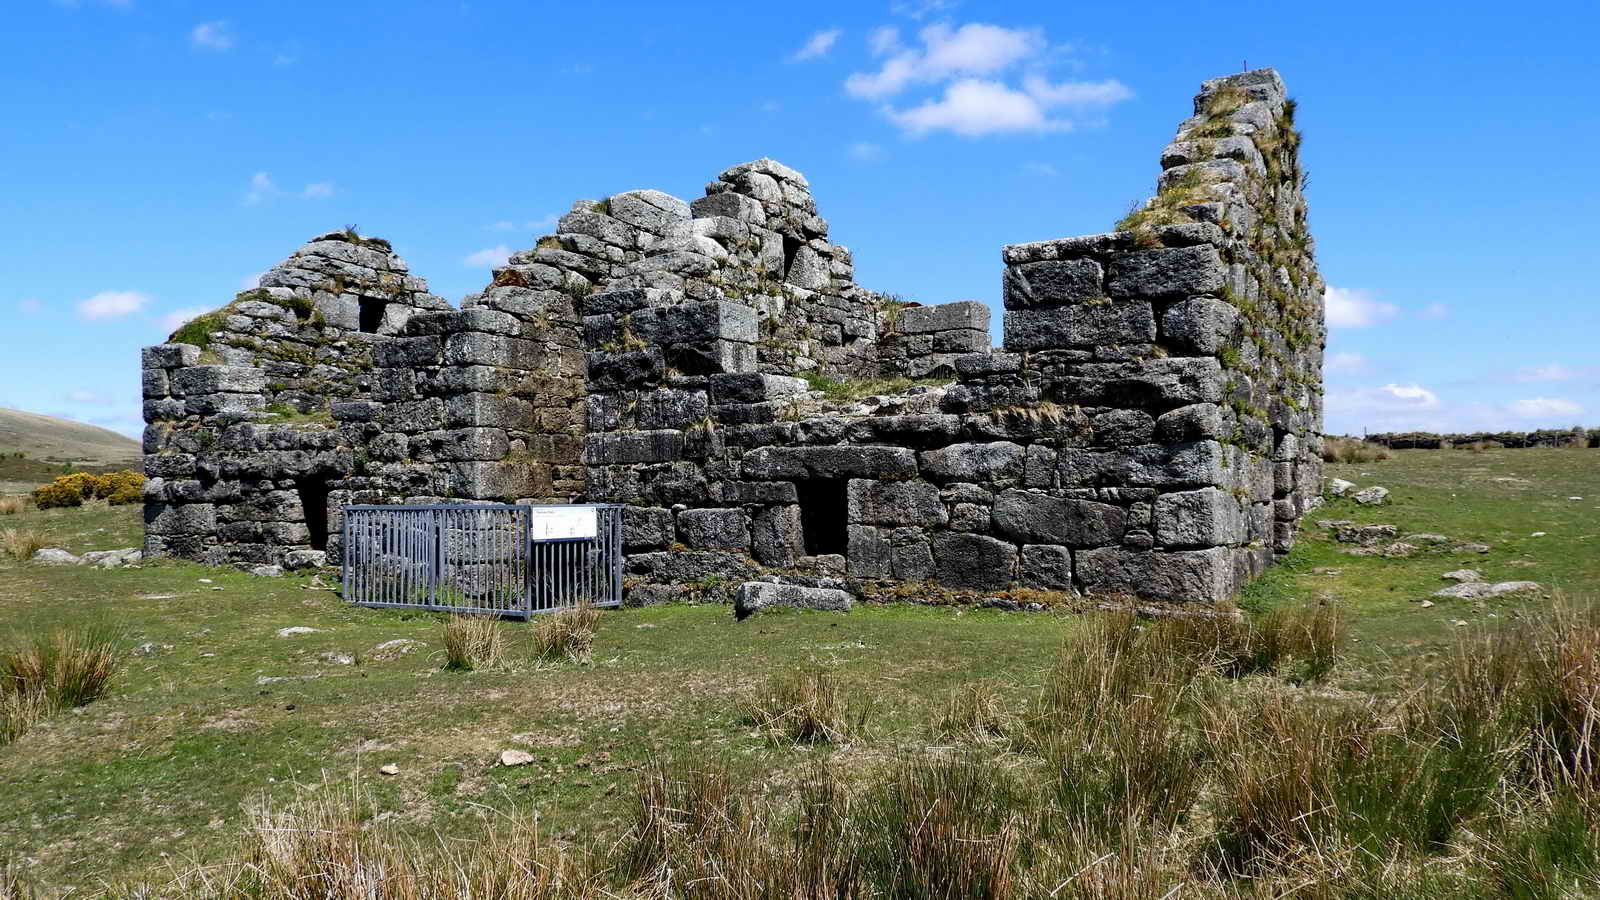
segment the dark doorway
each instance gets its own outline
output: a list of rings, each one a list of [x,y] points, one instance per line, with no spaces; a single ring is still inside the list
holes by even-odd
[[[377,298],[361,297],[359,301],[359,331],[365,333],[377,333],[382,323],[386,305],[386,301]]]
[[[800,248],[804,246],[804,242],[796,238],[785,235],[782,238],[784,258],[783,274],[786,281]]]
[[[325,480],[318,478],[303,478],[297,480],[296,484],[309,534],[310,547],[314,550],[327,550],[329,523],[328,513],[329,487]]]
[[[843,479],[815,479],[797,481],[796,485],[806,554],[812,556],[836,554],[845,555],[848,547],[847,502],[847,481]]]

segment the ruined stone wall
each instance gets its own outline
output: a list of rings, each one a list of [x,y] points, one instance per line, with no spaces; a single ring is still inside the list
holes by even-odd
[[[831,241],[803,175],[765,158],[725,170],[692,204],[649,189],[576,204],[551,234],[495,270],[492,285],[451,310],[389,254],[379,261],[361,241],[317,240],[263,280],[266,292],[237,300],[208,348],[227,365],[199,365],[200,348],[167,344],[147,351],[152,486],[147,509],[151,549],[215,561],[292,561],[315,543],[316,519],[335,532],[342,503],[533,501],[623,503],[630,602],[705,594],[753,576],[916,595],[920,585],[988,594],[1014,588],[1130,594],[1156,601],[1219,601],[1293,544],[1295,523],[1316,494],[1320,474],[1322,285],[1312,260],[1290,103],[1276,74],[1266,69],[1208,82],[1166,153],[1156,196],[1109,233],[1004,248],[1004,348],[991,350],[988,307],[973,300],[925,307],[855,286],[850,252]],[[351,285],[374,283],[409,290],[382,314],[381,328],[349,330]],[[312,354],[286,361],[289,343]],[[294,413],[324,422],[275,422]]]
[[[1311,255],[1290,104],[1275,73],[1263,70],[1208,82],[1166,153],[1157,196],[1113,233],[1008,247],[1004,252],[1005,349],[989,352],[987,308],[975,303],[879,308],[878,376],[944,374],[950,381],[895,394],[839,402],[795,379],[738,369],[693,374],[651,369],[631,383],[619,377],[627,340],[614,329],[587,329],[590,366],[589,492],[596,499],[627,504],[629,572],[639,601],[678,596],[714,583],[776,572],[782,577],[836,578],[860,591],[923,582],[986,594],[1017,587],[1130,595],[1159,602],[1219,602],[1293,545],[1295,522],[1318,491],[1321,412],[1322,289]],[[705,318],[695,341],[747,338],[750,318]],[[589,302],[614,305],[624,298],[603,292]]]
[[[327,531],[336,530],[337,486],[357,468],[362,435],[338,425],[332,408],[372,396],[375,351],[418,313],[451,307],[414,276],[386,242],[343,231],[320,235],[261,277],[260,287],[239,293],[232,302],[181,327],[172,343],[145,349],[143,359],[146,551],[213,562],[313,564],[327,543]]]

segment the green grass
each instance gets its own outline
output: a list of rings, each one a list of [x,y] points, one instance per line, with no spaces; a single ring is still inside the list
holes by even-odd
[[[1476,569],[1490,582],[1530,580],[1572,597],[1600,597],[1600,454],[1593,450],[1532,448],[1481,451],[1398,450],[1388,459],[1356,464],[1327,464],[1324,473],[1364,486],[1381,485],[1391,489],[1390,503],[1380,507],[1363,506],[1339,499],[1305,517],[1298,546],[1285,563],[1248,587],[1240,605],[1259,611],[1306,599],[1335,598],[1346,611],[1356,665],[1346,676],[1353,688],[1395,687],[1416,664],[1429,662],[1454,646],[1461,620],[1473,625],[1493,624],[1523,606],[1528,598],[1514,597],[1476,601],[1433,598],[1430,593],[1450,584],[1439,576],[1459,568]],[[1350,556],[1315,523],[1323,518],[1396,525],[1400,534],[1432,533],[1491,546],[1489,554],[1420,554],[1402,559]],[[1436,605],[1423,609],[1423,599]]]
[[[504,816],[537,816],[545,836],[603,849],[635,823],[635,785],[653,761],[686,760],[716,766],[757,801],[819,788],[804,775],[822,761],[858,784],[862,813],[881,841],[862,851],[884,857],[927,850],[897,816],[903,802],[958,789],[973,805],[967,818],[928,820],[995,858],[1035,846],[988,798],[1022,790],[1037,805],[1041,783],[1061,798],[1101,797],[1080,818],[1126,807],[1128,841],[1152,828],[1231,828],[1238,856],[1264,833],[1258,821],[1300,821],[1287,794],[1285,819],[1261,820],[1245,809],[1189,825],[1169,802],[1202,790],[1193,780],[1162,781],[1171,767],[1204,763],[1222,750],[1175,738],[1156,756],[1136,723],[1160,702],[1193,717],[1206,694],[1125,690],[1085,707],[1106,665],[1051,668],[1064,637],[1082,632],[1083,617],[905,606],[863,607],[850,614],[776,614],[736,623],[726,606],[675,606],[604,612],[596,625],[589,665],[541,662],[531,625],[503,622],[504,664],[470,672],[446,672],[442,616],[351,607],[302,578],[264,579],[185,563],[109,571],[0,563],[0,638],[93,623],[112,630],[125,659],[109,694],[78,710],[50,713],[0,755],[0,844],[24,861],[24,876],[54,892],[132,878],[156,867],[222,860],[237,848],[247,806],[264,797],[285,805],[305,786],[360,774],[370,816],[419,839],[470,837]],[[1323,599],[1338,603],[1349,639],[1346,659],[1326,674],[1280,665],[1282,677],[1268,677],[1253,660],[1231,682],[1244,709],[1269,709],[1275,691],[1310,700],[1389,701],[1410,692],[1415,670],[1441,660],[1465,632],[1455,621],[1491,626],[1518,613],[1527,599],[1420,604],[1450,568],[1475,567],[1491,580],[1530,579],[1579,597],[1600,594],[1600,457],[1593,451],[1506,450],[1477,453],[1398,451],[1390,460],[1329,468],[1329,474],[1391,488],[1393,505],[1374,509],[1343,502],[1312,514],[1300,548],[1242,598],[1258,626]],[[866,733],[837,743],[772,740],[744,715],[753,691],[770,673],[826,671],[845,695],[874,700]],[[1524,817],[1535,826],[1502,829],[1497,878],[1516,887],[1592,861],[1579,814],[1558,803]],[[1488,543],[1490,554],[1392,559],[1346,556],[1314,526],[1317,518],[1347,518]],[[1420,832],[1371,814],[1368,841],[1387,841],[1396,828],[1423,845],[1474,812],[1473,773],[1454,770],[1449,755],[1425,756],[1410,818],[1434,822]],[[22,512],[6,522],[39,530],[71,552],[138,545],[139,510],[92,504],[79,509]],[[1109,883],[1102,896],[1144,895],[1133,883],[1184,870],[1145,866],[1138,852],[1088,842],[1061,859],[1064,878],[1097,859],[1108,860],[1074,885]],[[953,742],[982,745],[980,765],[1000,781],[978,784],[976,771],[929,762],[930,748]],[[1379,785],[1413,757],[1361,757],[1347,763]],[[1105,736],[1099,744],[1051,742],[1049,722]],[[422,649],[386,660],[371,651],[397,637],[422,642]],[[1042,783],[1022,760],[1036,757],[1066,765]],[[528,750],[536,762],[508,769],[496,763],[505,748]],[[1442,807],[1428,784],[1462,784]],[[317,632],[278,639],[278,628],[307,625]],[[1331,726],[1291,719],[1284,734]],[[335,653],[355,655],[358,665],[335,665],[323,657]],[[1342,744],[1323,742],[1324,757],[1339,761]],[[1375,794],[1347,798],[1359,813]],[[1239,777],[1273,775],[1266,764]]]
[[[836,379],[814,374],[805,374],[805,378],[811,390],[822,392],[826,400],[839,401],[851,401],[860,400],[870,396],[899,394],[915,386],[939,386],[951,384],[951,379],[932,377],[915,379],[903,377]]]
[[[152,644],[153,653],[128,656],[111,693],[80,711],[47,717],[0,755],[0,845],[35,860],[28,877],[55,890],[145,872],[160,851],[174,859],[217,860],[235,848],[243,807],[264,795],[285,803],[299,784],[361,772],[374,804],[415,833],[473,831],[487,811],[537,811],[551,835],[614,834],[628,812],[630,788],[648,757],[683,753],[728,760],[745,772],[778,772],[801,764],[787,744],[774,744],[744,721],[740,709],[752,672],[823,665],[852,686],[895,699],[874,717],[874,731],[890,741],[912,735],[953,686],[972,677],[995,677],[1026,686],[1071,620],[903,606],[850,615],[780,615],[736,623],[726,606],[672,607],[602,613],[587,666],[538,664],[532,625],[504,621],[506,667],[462,673],[446,672],[441,615],[349,607],[334,593],[306,589],[307,578],[267,579],[189,564],[161,563],[127,571],[0,565],[0,622],[21,635],[93,620],[117,631],[122,651]],[[73,551],[136,545],[139,510],[96,506],[15,516]],[[426,647],[389,661],[372,658],[374,646],[398,637],[421,641]],[[517,769],[497,766],[499,752],[509,747],[529,750],[539,761]],[[327,652],[357,655],[360,665],[339,667],[318,658]],[[278,639],[277,630],[294,624],[318,628],[316,633]],[[388,762],[400,767],[397,777],[376,774]]]

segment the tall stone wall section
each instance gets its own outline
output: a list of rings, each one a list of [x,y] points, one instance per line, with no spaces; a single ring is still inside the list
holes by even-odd
[[[278,369],[281,359],[257,347],[218,366],[199,365],[200,348],[169,344],[148,350],[153,485],[147,512],[152,549],[216,561],[276,561],[307,552],[319,519],[335,534],[342,503],[543,501],[624,503],[628,599],[640,603],[726,590],[747,577],[909,596],[946,589],[980,595],[1019,589],[1125,594],[1160,602],[1218,602],[1288,549],[1320,482],[1322,287],[1311,256],[1292,107],[1275,72],[1261,70],[1207,82],[1163,159],[1157,194],[1110,233],[1011,246],[1003,250],[1004,347],[991,349],[989,307],[973,300],[925,307],[857,287],[849,251],[834,243],[801,174],[768,159],[728,168],[692,203],[647,189],[579,203],[535,247],[513,254],[485,290],[450,310],[411,278],[412,301],[349,333],[347,287],[275,269],[266,293],[237,301],[219,352],[244,353],[237,336],[291,325],[285,314],[321,314],[305,343],[328,371]],[[409,277],[398,260],[342,259],[321,240],[297,254]],[[286,406],[303,416],[325,410],[325,422],[273,423]],[[325,511],[309,512],[308,479],[328,491]]]

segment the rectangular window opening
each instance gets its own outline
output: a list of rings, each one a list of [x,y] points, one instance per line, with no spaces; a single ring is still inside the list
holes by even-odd
[[[361,297],[359,301],[359,331],[363,333],[377,333],[383,321],[387,301],[377,298]]]

